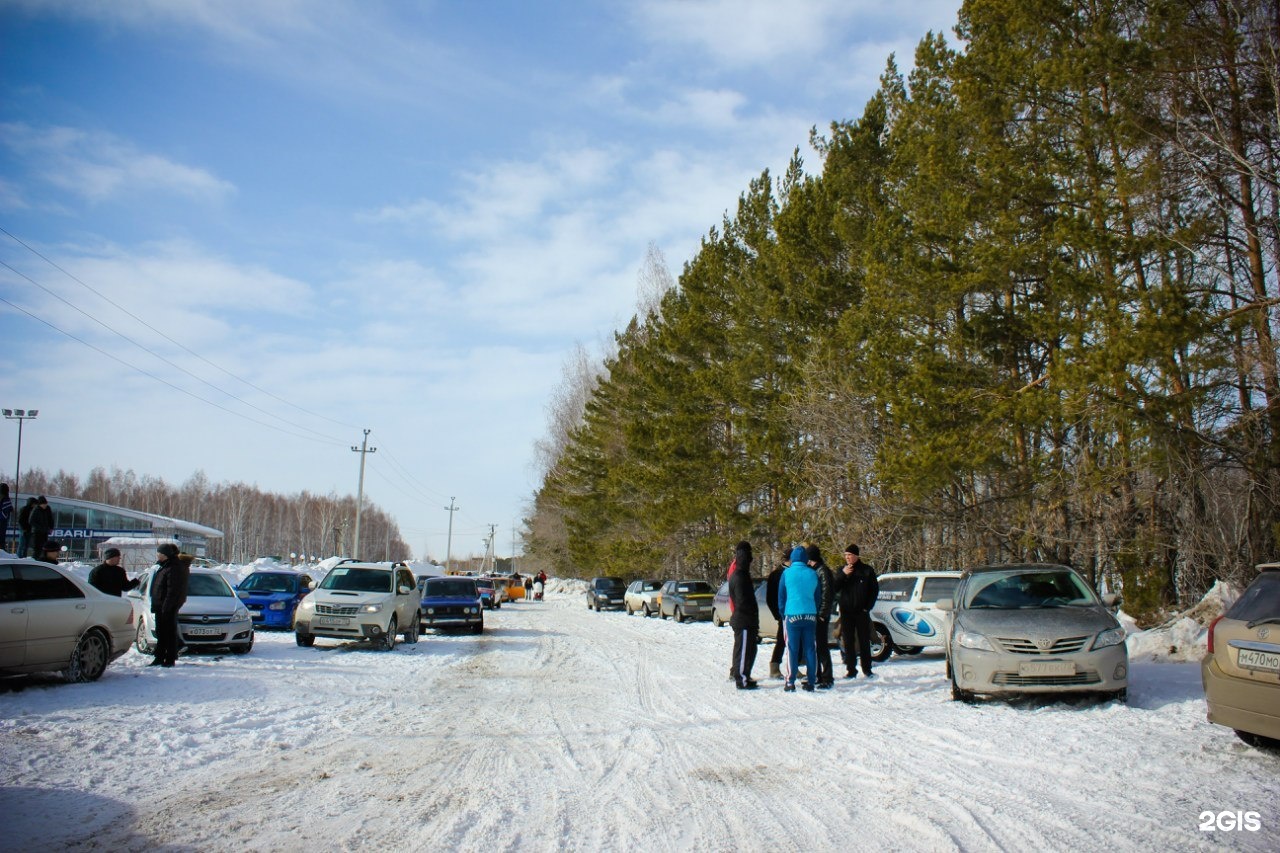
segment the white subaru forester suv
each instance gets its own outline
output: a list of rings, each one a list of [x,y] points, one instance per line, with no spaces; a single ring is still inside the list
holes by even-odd
[[[311,647],[317,637],[348,640],[367,640],[388,651],[395,647],[397,633],[402,633],[406,643],[416,643],[419,635],[420,599],[413,574],[404,564],[372,563],[344,560],[332,568],[329,572],[300,603],[295,611],[294,628],[298,646]]]

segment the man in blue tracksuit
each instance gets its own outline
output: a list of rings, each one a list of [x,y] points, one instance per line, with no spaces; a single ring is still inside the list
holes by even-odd
[[[795,547],[790,555],[791,563],[783,573],[779,587],[779,606],[784,619],[789,665],[784,690],[792,693],[795,689],[795,675],[798,669],[801,651],[804,655],[807,667],[806,678],[803,688],[807,691],[813,691],[817,670],[816,623],[820,603],[820,589],[817,574],[807,563],[807,550],[803,547]]]

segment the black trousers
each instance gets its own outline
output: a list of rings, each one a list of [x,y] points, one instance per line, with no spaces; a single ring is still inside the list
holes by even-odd
[[[771,664],[780,666],[786,651],[786,643],[784,625],[784,620],[779,618],[777,632],[771,658]]]
[[[829,683],[834,680],[831,653],[828,645],[829,629],[830,621],[819,618],[816,621],[817,665],[817,683]]]
[[[155,630],[157,641],[155,648],[155,659],[162,663],[174,663],[178,654],[179,640],[178,610],[164,610],[154,614],[155,618]]]
[[[845,649],[845,663],[848,674],[853,675],[857,664],[860,659],[863,674],[868,675],[872,672],[871,645],[871,634],[872,628],[869,611],[841,611],[841,634]]]
[[[735,627],[731,625],[734,634],[733,655],[731,666],[731,674],[735,683],[740,685],[751,679],[751,673],[757,653],[758,633],[758,626]]]

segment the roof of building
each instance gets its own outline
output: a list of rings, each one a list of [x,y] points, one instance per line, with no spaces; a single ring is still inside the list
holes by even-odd
[[[193,522],[104,503],[68,498],[51,495],[46,495],[49,502],[76,508],[91,509],[114,513],[125,517],[148,521],[154,527],[163,527],[208,538],[223,538],[223,531]],[[21,492],[13,499],[16,508],[29,497],[39,497]]]

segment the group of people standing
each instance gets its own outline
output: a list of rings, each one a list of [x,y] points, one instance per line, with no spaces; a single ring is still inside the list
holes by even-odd
[[[30,497],[18,512],[17,520],[19,532],[16,555],[20,557],[33,557],[46,560],[46,551],[61,551],[61,545],[49,539],[55,523],[53,513],[46,496]],[[6,531],[13,511],[13,504],[8,484],[0,482],[0,530]]]
[[[827,641],[833,609],[838,601],[840,630],[845,656],[846,678],[857,678],[859,662],[863,677],[873,677],[871,651],[871,611],[878,597],[879,589],[874,568],[861,560],[859,545],[851,544],[844,550],[845,565],[835,572],[827,566],[817,545],[804,543],[791,550],[788,562],[775,567],[767,577],[766,602],[778,625],[769,676],[784,679],[784,691],[794,692],[802,657],[805,663],[804,690],[829,689],[834,685],[833,665]],[[753,558],[751,545],[744,540],[735,546],[735,555],[728,574],[731,625],[734,635],[731,675],[738,689],[755,689],[759,684],[751,678],[759,632],[759,610],[750,569]]]

